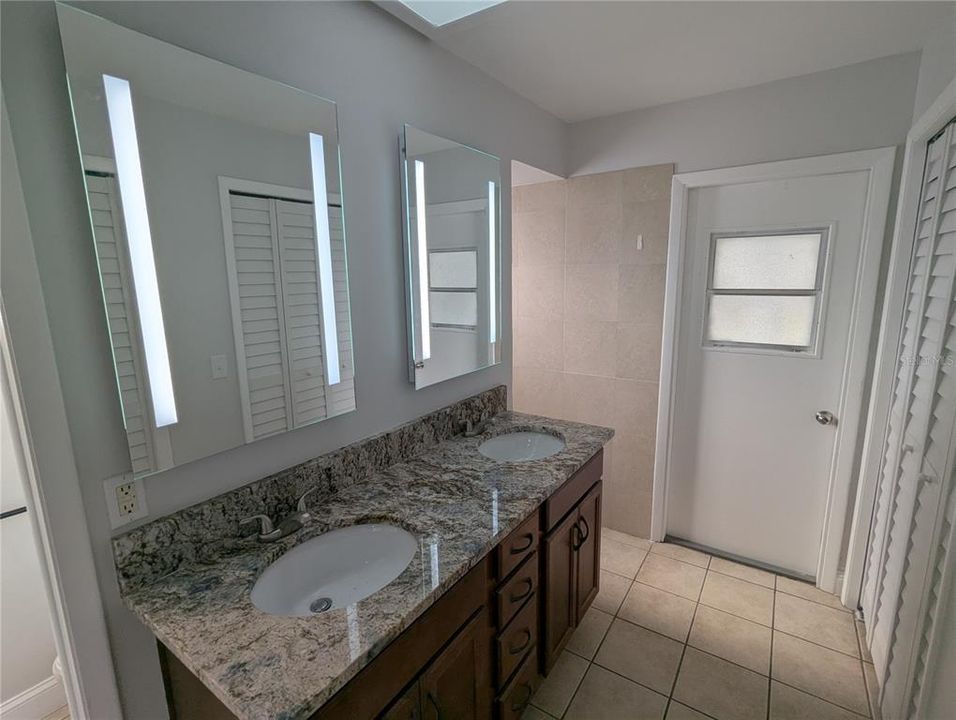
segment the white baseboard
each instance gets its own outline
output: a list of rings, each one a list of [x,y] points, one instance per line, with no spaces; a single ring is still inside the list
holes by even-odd
[[[64,688],[59,678],[52,676],[0,704],[0,717],[4,720],[39,720],[46,717],[67,704]]]

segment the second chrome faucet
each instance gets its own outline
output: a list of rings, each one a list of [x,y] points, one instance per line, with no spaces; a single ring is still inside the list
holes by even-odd
[[[259,531],[256,538],[260,542],[273,542],[285,537],[299,530],[311,519],[311,514],[307,511],[306,497],[318,488],[311,488],[299,497],[295,511],[279,521],[277,527],[269,516],[262,514],[254,515],[240,520],[240,527],[248,523],[259,522]]]

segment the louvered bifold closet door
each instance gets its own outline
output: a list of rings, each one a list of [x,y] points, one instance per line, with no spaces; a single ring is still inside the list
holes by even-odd
[[[122,217],[120,213],[114,177],[108,174],[87,173],[86,182],[94,234],[95,246],[108,321],[111,342],[133,472],[137,474],[147,473],[156,469],[149,407],[146,392],[146,382],[139,329],[128,261]]]
[[[956,376],[953,369],[956,266],[956,156],[952,123],[928,148],[902,341],[900,347],[898,372],[884,455],[863,598],[870,647],[881,686],[881,703],[886,718],[916,717],[915,694],[922,671],[913,670],[926,661],[919,656],[928,650],[932,628],[926,620],[936,612],[933,585],[946,562],[951,525],[946,526],[953,480],[953,429],[956,422]]]
[[[282,308],[283,303],[275,211],[272,199],[230,193],[233,250],[235,269],[233,280],[239,308],[234,308],[234,324],[241,338],[240,372],[245,374],[244,420],[247,442],[292,428],[292,404],[289,391],[287,350]]]
[[[283,295],[290,372],[293,427],[298,427],[328,416],[321,335],[321,313],[313,206],[311,203],[277,200],[275,204],[277,210],[279,249],[281,264]]]

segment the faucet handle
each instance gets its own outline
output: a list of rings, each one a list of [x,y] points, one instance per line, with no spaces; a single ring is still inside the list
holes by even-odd
[[[245,518],[239,521],[240,528],[248,523],[259,521],[259,535],[261,536],[266,535],[274,531],[274,526],[272,520],[267,516],[263,514],[259,514]]]
[[[311,488],[302,494],[299,498],[297,504],[297,512],[308,512],[305,500],[307,496],[319,489],[318,486]]]

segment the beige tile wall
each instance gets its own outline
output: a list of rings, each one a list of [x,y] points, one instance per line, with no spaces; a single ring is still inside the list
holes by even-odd
[[[649,532],[664,285],[672,165],[660,165],[513,188],[513,226],[514,410],[615,427],[617,434],[605,453],[604,525],[645,538]]]

